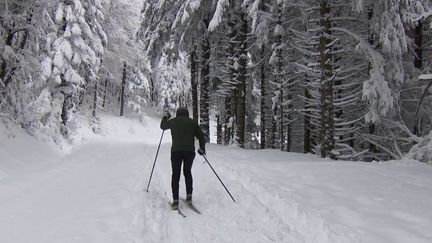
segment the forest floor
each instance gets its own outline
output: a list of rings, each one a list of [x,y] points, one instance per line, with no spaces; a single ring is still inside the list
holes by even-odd
[[[381,163],[348,162],[323,160],[315,156],[267,150],[251,151],[211,144],[207,146],[207,157],[238,203],[233,202],[202,157],[197,155],[193,165],[194,185],[194,204],[201,211],[200,215],[180,204],[186,219],[168,207],[171,200],[170,179],[171,169],[169,160],[170,134],[165,133],[149,192],[146,188],[160,136],[159,120],[146,116],[141,122],[132,122],[125,119],[105,117],[103,126],[108,132],[102,136],[89,137],[65,154],[56,151],[24,133],[0,125],[0,243],[55,243],[186,242],[314,242],[325,243],[350,242],[380,243],[387,242],[432,243],[432,167],[411,161],[397,161]],[[183,177],[180,186],[180,196],[185,197]]]

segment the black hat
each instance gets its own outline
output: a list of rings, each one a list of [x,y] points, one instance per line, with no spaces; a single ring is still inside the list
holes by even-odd
[[[176,116],[178,117],[179,116],[184,116],[189,117],[189,113],[187,108],[185,107],[179,107],[176,112]]]

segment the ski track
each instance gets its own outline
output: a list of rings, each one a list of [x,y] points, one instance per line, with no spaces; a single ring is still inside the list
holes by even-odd
[[[248,177],[220,163],[224,158],[220,156],[214,156],[215,169],[220,175],[238,202],[233,203],[207,164],[203,164],[203,158],[197,155],[193,166],[194,184],[194,203],[203,214],[199,215],[180,203],[182,211],[188,216],[184,219],[175,211],[168,209],[171,199],[170,178],[171,174],[169,144],[164,144],[161,149],[150,186],[149,192],[145,191],[157,146],[138,143],[125,144],[96,143],[79,146],[68,156],[59,161],[18,176],[2,180],[0,207],[4,209],[12,205],[14,209],[5,210],[10,214],[0,220],[8,220],[10,228],[0,229],[0,242],[23,242],[25,237],[19,229],[30,229],[35,242],[56,242],[60,243],[83,242],[214,242],[339,242],[330,238],[328,228],[319,215],[303,210],[295,199],[291,198],[287,201]],[[185,197],[183,176],[180,183],[180,197]],[[8,183],[15,186],[14,190],[7,191]],[[52,203],[46,204],[46,198],[52,198]]]
[[[277,234],[272,234],[268,239],[275,242],[356,242],[355,238],[346,233],[351,231],[345,227],[340,226],[339,233],[329,227],[320,215],[319,211],[315,211],[307,210],[302,206],[300,202],[293,197],[290,192],[285,193],[281,196],[278,192],[267,185],[263,185],[256,181],[247,174],[239,174],[239,171],[225,168],[224,173],[230,177],[233,183],[240,182],[241,188],[238,193],[240,195],[245,195],[248,197],[243,199],[245,204],[251,202],[255,204],[249,213],[253,214],[256,209],[265,211],[270,219],[263,222],[263,228],[267,223],[279,225],[280,229]],[[214,153],[215,162],[223,162],[225,158],[218,153]],[[240,157],[235,160],[238,161],[244,160],[248,162],[248,157],[242,158]],[[262,216],[262,213],[257,214]]]
[[[180,203],[180,207],[188,217],[184,218],[175,211],[170,210],[171,195],[170,182],[171,177],[170,154],[170,143],[164,143],[161,148],[149,190],[145,191],[153,163],[157,145],[124,141],[120,143],[94,142],[77,147],[70,155],[53,162],[18,175],[11,176],[1,180],[0,189],[0,208],[8,213],[0,216],[0,225],[8,225],[0,230],[0,242],[5,243],[25,242],[30,234],[33,242],[49,243],[90,242],[112,243],[131,242],[137,243],[152,242],[249,242],[338,243],[346,242],[355,243],[363,232],[339,221],[328,222],[325,216],[332,209],[343,212],[343,217],[354,219],[360,217],[355,209],[349,208],[350,203],[335,205],[331,208],[321,209],[309,205],[296,193],[306,189],[319,198],[321,187],[328,193],[339,190],[337,184],[322,185],[308,184],[308,179],[312,180],[313,175],[309,174],[287,177],[288,183],[280,184],[281,178],[271,178],[279,175],[277,163],[268,162],[271,169],[262,172],[257,168],[242,169],[254,155],[266,162],[266,153],[252,154],[210,145],[208,158],[238,203],[233,202],[202,157],[197,155],[192,169],[194,178],[194,205],[203,213],[199,215]],[[394,211],[394,217],[426,226],[429,222],[408,213]],[[416,232],[392,232],[395,228],[384,228],[388,234],[403,237],[408,234],[416,236]],[[185,197],[184,179],[182,175],[180,183],[180,197]],[[409,182],[413,187],[424,186],[424,182],[413,179]],[[263,181],[249,172],[257,172],[267,179]],[[372,173],[378,173],[371,167],[365,167]],[[352,198],[361,202],[362,197]],[[336,192],[333,197],[342,197]],[[347,198],[338,198],[340,202]],[[423,242],[421,237],[416,242]],[[380,174],[376,176],[391,176]],[[400,176],[396,174],[391,178]]]
[[[340,226],[339,232],[333,232],[319,214],[319,212],[310,212],[300,206],[299,202],[293,198],[286,198],[282,197],[272,190],[261,185],[248,176],[237,172],[233,169],[220,162],[225,160],[227,154],[215,154],[209,156],[214,160],[212,164],[236,199],[238,203],[233,203],[231,199],[215,176],[202,157],[197,155],[193,165],[194,187],[194,204],[203,212],[200,216],[184,206],[180,205],[187,218],[183,218],[176,212],[165,213],[161,216],[149,210],[144,213],[143,218],[156,218],[161,224],[157,230],[143,232],[142,236],[152,235],[152,242],[237,242],[245,241],[254,242],[355,242],[354,237],[346,235],[347,227]],[[149,194],[145,196],[152,204],[151,208],[166,212],[166,206],[157,201],[171,202],[170,177],[169,146],[165,144],[162,147],[155,171]],[[183,176],[180,182],[180,197],[185,197]],[[142,171],[151,171],[151,165]],[[141,176],[148,178],[148,174]]]

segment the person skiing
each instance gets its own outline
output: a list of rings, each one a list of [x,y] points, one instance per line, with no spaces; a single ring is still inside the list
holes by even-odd
[[[183,173],[185,178],[186,190],[186,202],[192,203],[193,181],[191,170],[194,158],[195,158],[195,136],[199,141],[199,146],[198,153],[201,155],[205,155],[205,146],[206,140],[203,132],[196,121],[190,118],[188,110],[184,106],[177,109],[175,118],[170,119],[171,116],[169,112],[165,112],[161,122],[160,127],[163,130],[170,129],[172,138],[171,155],[172,176],[171,183],[173,201],[171,206],[173,210],[177,210],[179,201],[179,184],[182,162],[183,164]]]

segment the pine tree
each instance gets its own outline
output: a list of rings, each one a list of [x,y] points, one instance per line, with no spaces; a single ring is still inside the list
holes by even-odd
[[[283,1],[276,1],[275,7],[274,19],[275,19],[273,35],[272,54],[269,61],[273,68],[273,74],[274,96],[272,97],[274,114],[273,115],[274,128],[275,132],[274,136],[275,138],[273,147],[283,150],[285,149],[290,150],[287,139],[290,135],[290,129],[286,131],[285,128],[289,127],[289,121],[286,120],[290,111],[288,109],[287,105],[285,105],[291,101],[286,99],[290,94],[286,95],[289,91],[288,82],[289,79],[287,71],[287,61],[285,57],[287,52],[285,51],[286,47],[285,43],[281,40],[285,37],[285,31],[283,25],[283,9],[284,11]]]
[[[39,95],[37,90],[42,85],[37,78],[40,68],[42,49],[40,45],[47,37],[44,32],[51,27],[51,22],[45,20],[45,14],[52,5],[51,3],[44,3],[40,1],[27,2],[29,1],[3,1],[0,5],[2,10],[0,14],[0,112],[6,116],[27,127],[31,126],[32,115],[25,112],[26,106],[33,101]]]
[[[85,77],[88,75],[93,75],[98,68],[100,61],[97,57],[96,51],[101,52],[104,47],[96,45],[101,41],[96,38],[85,17],[85,10],[79,0],[73,1],[64,0],[58,3],[55,18],[55,22],[58,26],[56,38],[52,44],[52,50],[45,63],[52,63],[52,72],[49,78],[54,86],[53,94],[54,100],[54,114],[60,114],[61,120],[61,132],[66,138],[69,134],[68,122],[71,120],[72,111],[76,109],[79,97],[79,87],[86,87]],[[85,68],[83,74],[82,64]]]
[[[162,65],[166,65],[180,57],[182,52],[188,52],[192,91],[200,90],[200,123],[207,129],[208,114],[212,108],[218,118],[217,133],[219,143],[229,144],[235,143],[243,147],[254,147],[255,115],[261,115],[260,125],[261,148],[277,148],[288,151],[315,152],[324,157],[347,159],[372,158],[371,152],[382,158],[389,156],[400,156],[416,138],[412,133],[419,134],[421,121],[411,122],[416,115],[411,111],[425,87],[413,80],[430,67],[427,61],[428,51],[420,49],[428,35],[422,32],[420,21],[429,17],[430,2],[421,0],[350,1],[330,0],[285,1],[281,0],[246,0],[242,2],[223,0],[196,1],[147,1],[145,11],[148,15],[143,22],[145,28],[143,41],[155,67],[161,64],[160,58],[168,58]],[[259,112],[247,104],[256,102],[257,87],[261,102]],[[383,133],[391,133],[397,141],[395,146],[389,139],[383,137]],[[194,77],[200,77],[199,85],[194,85]],[[208,100],[207,93],[216,93]],[[402,139],[409,139],[410,143],[403,143]],[[371,14],[370,8],[380,14]],[[158,80],[152,79],[156,88]],[[196,103],[197,98],[192,98],[192,104]]]
[[[259,70],[260,90],[260,97],[261,101],[260,106],[260,126],[261,148],[271,148],[274,142],[272,134],[273,115],[271,95],[272,89],[271,75],[268,64],[271,53],[270,52],[270,41],[272,37],[270,28],[271,28],[270,24],[273,18],[272,7],[273,1],[266,0],[266,1],[255,2],[250,5],[249,12],[252,19],[252,31],[256,37],[255,45],[256,47],[255,55],[257,60],[255,62],[260,68],[255,71]]]
[[[372,15],[371,21],[373,33],[377,37],[385,64],[383,67],[385,71],[385,77],[388,81],[388,94],[391,94],[390,102],[381,102],[381,104],[391,104],[392,108],[378,114],[371,119],[368,115],[366,120],[374,122],[379,121],[381,123],[373,125],[375,131],[373,135],[367,136],[366,139],[382,152],[381,158],[400,158],[403,151],[407,151],[411,144],[417,142],[418,138],[413,132],[417,124],[410,121],[415,121],[415,116],[412,111],[414,106],[410,100],[417,96],[415,92],[421,92],[418,88],[418,79],[412,77],[420,74],[415,70],[416,58],[410,54],[416,52],[414,46],[410,44],[415,42],[415,27],[423,14],[427,14],[430,10],[430,2],[426,1],[396,1],[368,2],[369,6],[381,14]],[[390,140],[387,134],[393,134]]]
[[[302,98],[304,102],[304,108],[302,112],[305,116],[304,123],[305,128],[304,139],[304,152],[313,151],[315,146],[319,145],[320,155],[348,159],[352,159],[361,154],[356,150],[361,148],[353,142],[355,134],[359,134],[362,128],[363,107],[361,100],[364,77],[363,73],[367,67],[367,62],[365,57],[356,53],[356,47],[352,40],[354,38],[354,43],[359,40],[364,44],[367,28],[358,28],[354,29],[355,23],[366,22],[358,16],[352,17],[356,13],[350,13],[352,7],[348,4],[340,4],[331,1],[319,2],[311,1],[309,6],[315,6],[308,17],[310,22],[305,26],[309,33],[304,34],[300,29],[294,32],[299,41],[295,42],[296,47],[306,58],[304,62],[299,65],[300,70],[304,75],[304,85],[305,89]],[[312,11],[320,8],[320,12]],[[314,115],[318,112],[319,116]]]

